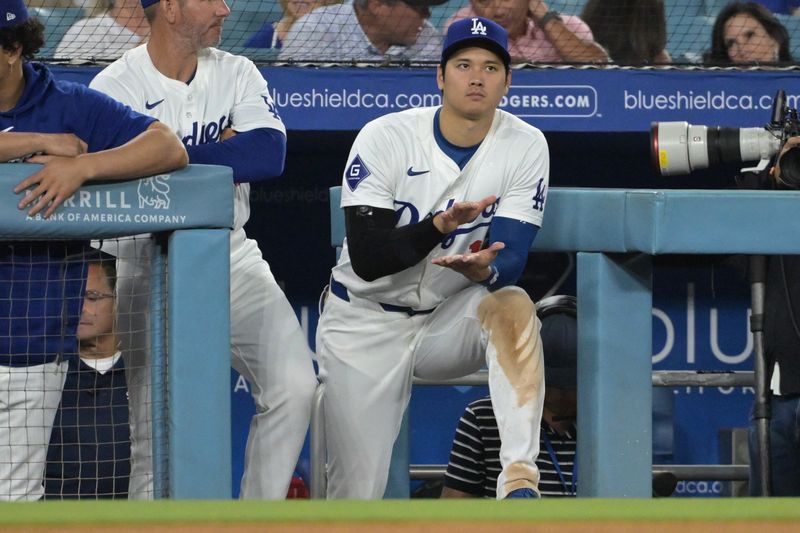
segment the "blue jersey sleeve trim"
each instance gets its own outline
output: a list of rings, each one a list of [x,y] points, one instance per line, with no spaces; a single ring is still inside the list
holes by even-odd
[[[496,258],[490,266],[492,273],[482,284],[493,290],[515,284],[521,275],[526,264],[529,251],[539,229],[536,225],[514,219],[503,217],[494,217],[491,223],[489,233],[489,244],[496,242],[501,242],[505,244],[505,248],[501,250]]]
[[[280,176],[283,172],[286,153],[286,136],[280,131],[270,128],[261,128],[237,134],[222,142],[203,144],[195,146],[186,146],[191,164],[213,164],[232,167],[234,182],[257,182]]]

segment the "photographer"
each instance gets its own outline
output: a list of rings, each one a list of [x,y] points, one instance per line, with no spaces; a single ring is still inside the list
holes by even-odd
[[[800,296],[800,256],[769,256],[767,262],[764,313],[763,336],[769,387],[772,393],[770,399],[771,418],[769,423],[770,435],[770,458],[773,496],[800,496],[800,375],[800,329],[798,323]],[[794,179],[795,169],[800,169],[800,149],[791,149],[800,144],[800,135],[788,139],[779,154],[775,165],[760,172],[746,172],[737,177],[737,186],[742,189],[785,190],[797,189],[800,182]],[[749,446],[751,467],[750,478],[750,495],[759,495],[756,426],[751,419]],[[786,168],[781,173],[781,164]]]

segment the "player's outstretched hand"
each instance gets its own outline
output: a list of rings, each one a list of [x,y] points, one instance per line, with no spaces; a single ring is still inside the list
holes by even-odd
[[[472,281],[479,283],[487,279],[491,274],[491,270],[490,265],[505,246],[503,242],[495,242],[487,248],[476,253],[472,253],[440,257],[432,260],[433,264],[448,268],[460,273]]]
[[[481,212],[496,201],[497,197],[493,195],[478,201],[474,201],[456,202],[445,211],[437,214],[433,219],[434,226],[443,234],[447,234],[457,229],[459,225],[470,222],[476,219]]]
[[[18,209],[25,209],[32,205],[27,215],[33,216],[45,209],[43,216],[47,218],[88,179],[87,170],[79,158],[44,155],[30,157],[29,162],[43,164],[43,168],[22,181],[15,187],[14,192],[19,193],[33,187],[18,204]]]

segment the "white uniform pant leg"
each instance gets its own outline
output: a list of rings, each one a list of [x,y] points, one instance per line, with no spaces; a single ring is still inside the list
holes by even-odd
[[[490,294],[484,287],[476,286],[464,290],[446,300],[430,316],[415,343],[415,375],[428,379],[446,379],[466,375],[479,369],[484,361],[488,367],[490,393],[501,439],[500,459],[503,469],[498,479],[497,495],[499,500],[517,488],[538,488],[539,473],[535,461],[539,453],[540,428],[544,398],[544,369],[539,331],[540,327],[533,303],[522,289],[511,286]]]
[[[312,356],[306,337],[288,300],[276,282],[255,241],[247,240],[241,245],[244,249],[232,250],[231,275],[231,327],[232,365],[251,384],[251,392],[256,405],[256,413],[251,422],[245,454],[245,463],[240,495],[247,499],[285,499],[309,425],[312,401],[317,382],[313,367]]]
[[[149,307],[150,303],[150,258],[153,246],[150,235],[140,235],[135,237],[103,242],[102,250],[118,257],[117,266],[117,328],[126,368],[125,374],[128,388],[131,450],[131,470],[129,484],[129,499],[153,499],[151,368],[149,345],[150,341]]]
[[[60,401],[69,363],[62,361],[27,367],[0,366],[0,501],[30,501],[40,499],[44,493],[43,481],[48,447],[54,420]]]
[[[422,323],[422,317],[361,307],[329,294],[317,330],[317,355],[320,367],[320,381],[326,385],[323,398],[329,499],[381,499],[386,488],[392,451],[410,395],[412,366],[411,347],[414,333]]]

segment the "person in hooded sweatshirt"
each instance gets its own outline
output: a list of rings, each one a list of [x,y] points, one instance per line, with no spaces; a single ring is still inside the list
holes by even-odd
[[[0,194],[19,194],[19,216],[49,216],[86,181],[126,180],[174,170],[186,165],[189,159],[180,140],[166,126],[84,86],[54,79],[46,66],[30,61],[44,43],[44,28],[38,20],[29,17],[23,0],[3,0],[0,4],[0,162],[26,162],[42,164],[12,190]],[[50,433],[63,388],[68,359],[77,355],[76,334],[86,282],[88,242],[6,242],[0,246],[0,501],[37,500],[44,494],[42,482]]]

